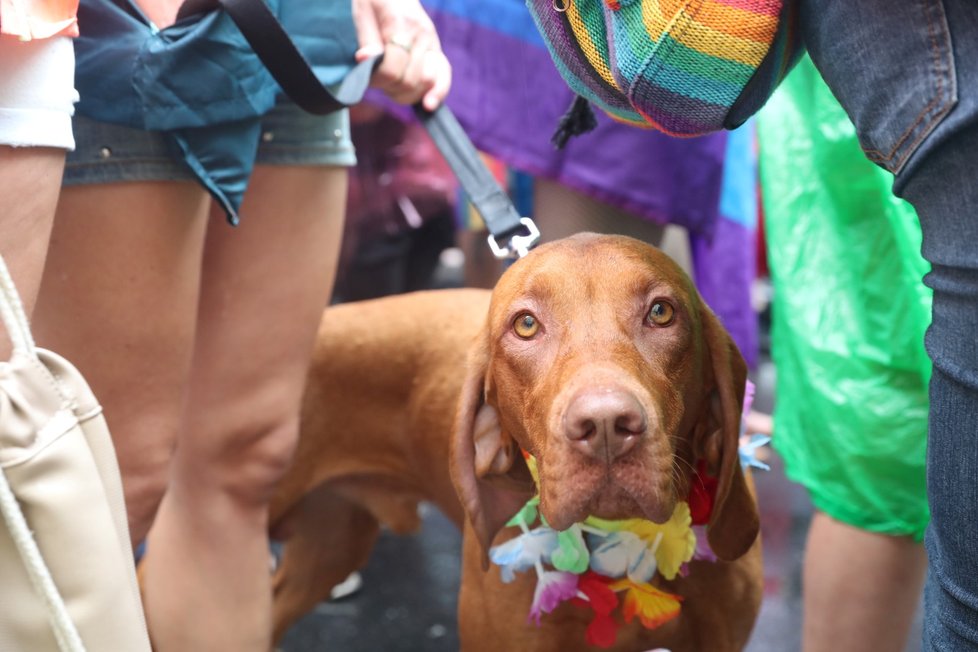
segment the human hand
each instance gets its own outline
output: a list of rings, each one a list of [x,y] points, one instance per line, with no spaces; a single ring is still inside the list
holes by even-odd
[[[383,52],[384,59],[373,75],[372,85],[382,90],[395,101],[404,104],[413,104],[420,100],[427,110],[433,110],[446,98],[451,82],[451,67],[441,48],[434,26],[418,0],[353,0],[353,15],[360,47],[355,55],[358,62]]]
[[[753,410],[750,410],[744,419],[746,427],[746,432],[752,434],[760,434],[769,436],[773,436],[773,417],[769,414]]]

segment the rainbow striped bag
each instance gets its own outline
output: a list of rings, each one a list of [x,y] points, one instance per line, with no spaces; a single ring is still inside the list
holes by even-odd
[[[563,78],[578,95],[591,102],[618,121],[656,129],[674,136],[692,136],[737,127],[758,111],[799,58],[802,50],[798,36],[796,0],[526,0],[529,8]]]

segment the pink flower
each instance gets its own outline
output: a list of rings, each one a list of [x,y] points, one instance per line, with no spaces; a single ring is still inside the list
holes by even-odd
[[[747,416],[751,409],[755,393],[755,386],[749,379],[746,382],[742,413],[742,419],[746,419]]]
[[[716,562],[718,559],[708,543],[705,526],[697,526],[693,528],[696,539],[696,548],[693,556],[693,560],[701,561]]]
[[[534,619],[539,626],[542,613],[550,613],[562,602],[576,597],[578,593],[578,575],[572,573],[559,571],[544,571],[538,574],[538,580],[527,622]]]

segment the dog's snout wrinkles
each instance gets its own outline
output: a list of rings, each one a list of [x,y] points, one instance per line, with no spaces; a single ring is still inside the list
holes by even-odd
[[[598,459],[610,461],[620,457],[632,449],[647,430],[647,419],[643,407],[631,393],[620,389],[585,390],[573,398],[564,416],[564,435],[579,451]]]

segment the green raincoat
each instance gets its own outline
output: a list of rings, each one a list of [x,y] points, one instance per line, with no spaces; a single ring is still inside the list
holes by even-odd
[[[807,57],[797,67],[759,115],[760,168],[769,264],[774,286],[772,353],[777,373],[774,448],[783,457],[789,477],[806,487],[816,507],[833,518],[866,530],[921,539],[929,517],[926,501],[925,456],[930,364],[922,343],[929,322],[931,294],[921,281],[929,267],[920,254],[920,228],[913,207],[891,195],[892,176],[865,159],[851,123]]]

